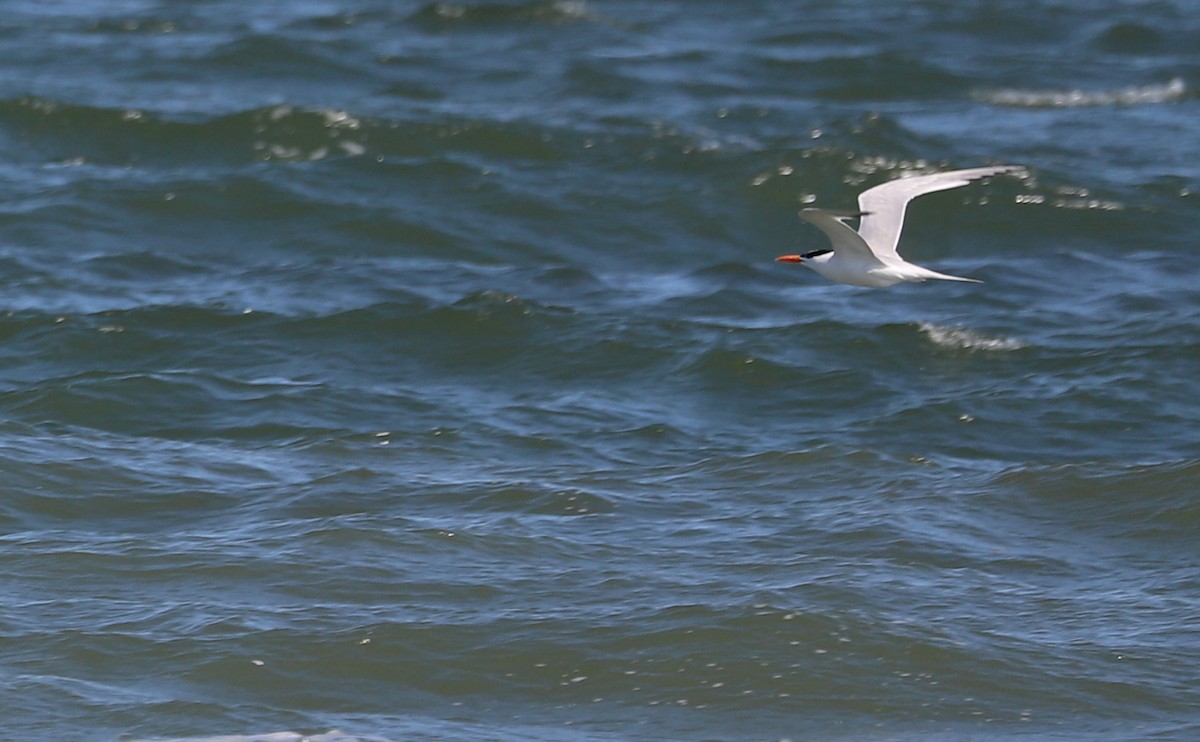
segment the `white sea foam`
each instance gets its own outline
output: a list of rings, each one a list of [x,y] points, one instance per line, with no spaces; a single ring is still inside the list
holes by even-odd
[[[381,737],[366,737],[347,734],[334,729],[326,733],[311,735],[304,735],[287,731],[259,734],[177,738],[146,740],[142,742],[391,742]]]
[[[935,325],[930,323],[921,323],[919,327],[933,343],[939,346],[976,351],[1009,351],[1016,350],[1026,347],[1025,343],[1014,338],[1000,337],[991,337],[967,328]]]
[[[1033,108],[1157,104],[1179,101],[1190,91],[1182,78],[1175,78],[1164,84],[1125,87],[1116,89],[1091,91],[1082,89],[1050,90],[1003,89],[979,91],[974,95],[978,100],[996,105]]]

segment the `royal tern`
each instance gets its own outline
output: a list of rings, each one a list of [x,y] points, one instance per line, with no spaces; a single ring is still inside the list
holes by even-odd
[[[939,273],[907,262],[898,255],[897,247],[908,202],[924,194],[964,186],[980,178],[1024,170],[1018,166],[996,166],[958,170],[893,180],[871,188],[858,195],[858,211],[838,211],[805,207],[799,216],[822,230],[830,238],[832,248],[778,257],[777,261],[799,263],[809,267],[830,280],[853,285],[880,288],[903,282],[918,282],[930,279],[977,282],[978,280]],[[845,221],[855,217],[861,218],[858,230],[851,228]]]

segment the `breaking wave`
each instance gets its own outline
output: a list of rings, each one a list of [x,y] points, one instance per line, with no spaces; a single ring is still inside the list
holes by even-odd
[[[1030,108],[1049,108],[1095,106],[1156,104],[1176,102],[1187,96],[1189,89],[1182,78],[1175,78],[1164,84],[1133,86],[1110,90],[1091,91],[1079,89],[1055,90],[1002,89],[979,91],[973,96],[978,100],[995,105]]]
[[[1026,347],[1025,343],[1014,338],[1002,337],[991,337],[970,329],[959,327],[934,325],[930,323],[920,323],[920,330],[935,344],[940,346],[958,349],[976,351],[1012,351]]]
[[[337,730],[313,735],[304,735],[292,732],[278,732],[259,734],[237,735],[222,735],[211,737],[196,737],[150,740],[145,742],[387,742],[387,740],[377,737],[366,737],[350,735]]]

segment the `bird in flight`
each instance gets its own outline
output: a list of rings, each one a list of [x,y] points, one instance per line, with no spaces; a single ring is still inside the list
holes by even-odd
[[[839,211],[815,208],[803,208],[798,215],[823,231],[831,241],[831,248],[778,257],[777,261],[803,264],[831,280],[852,285],[880,288],[903,282],[919,282],[931,279],[978,282],[978,280],[939,273],[907,262],[898,255],[897,247],[908,202],[924,194],[965,186],[975,180],[995,175],[1024,171],[1021,166],[994,166],[951,171],[894,180],[873,187],[858,195],[858,211]],[[857,232],[845,222],[856,216],[861,219]]]

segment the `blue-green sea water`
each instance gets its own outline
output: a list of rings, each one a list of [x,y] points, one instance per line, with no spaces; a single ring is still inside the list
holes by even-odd
[[[1200,731],[1200,15],[1187,0],[1100,2],[950,0],[701,2],[626,0],[479,2],[83,0],[5,3],[0,30],[0,738],[16,740],[506,741],[729,740],[1195,739]],[[852,208],[861,190],[901,176],[993,164],[1029,169],[914,201],[900,251],[921,266],[985,281],[854,289],[773,258],[827,245],[796,213],[803,207]]]

